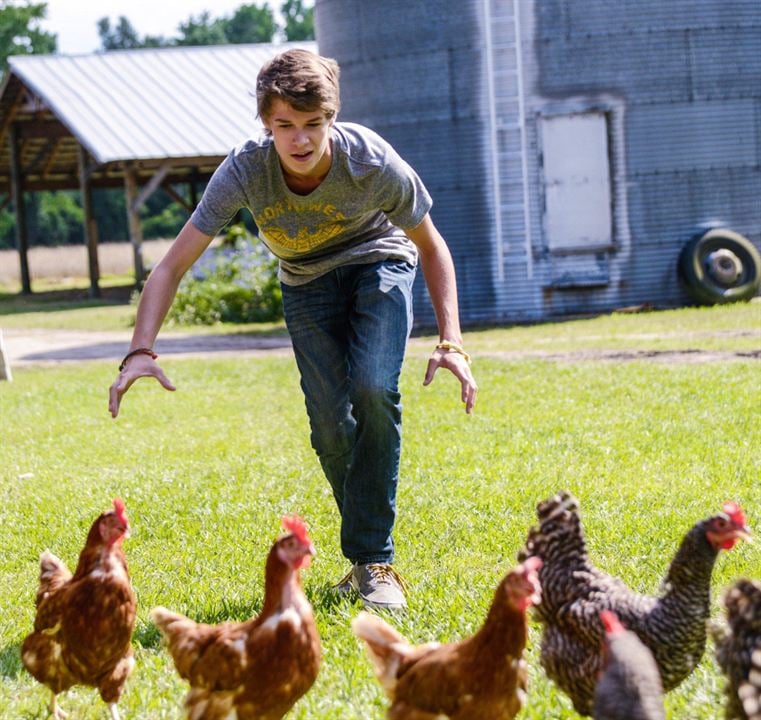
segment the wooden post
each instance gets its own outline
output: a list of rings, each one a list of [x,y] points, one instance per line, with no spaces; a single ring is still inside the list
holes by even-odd
[[[2,329],[0,329],[0,380],[12,381],[12,375],[10,366],[5,349],[3,341]]]
[[[189,200],[193,210],[198,206],[197,188],[198,174],[196,166],[191,169],[191,174],[189,184]]]
[[[139,216],[139,207],[135,207],[138,194],[138,185],[136,172],[132,166],[128,165],[125,168],[125,184],[126,206],[129,234],[133,249],[136,286],[141,287],[145,277],[142,242],[143,238],[141,224]]]
[[[21,152],[17,127],[15,123],[10,126],[9,139],[10,169],[11,193],[15,214],[16,243],[19,254],[22,289],[23,294],[32,294],[28,261],[28,236],[26,214],[22,185]]]
[[[88,253],[90,285],[90,296],[94,298],[102,297],[99,286],[99,271],[97,225],[92,213],[92,189],[90,179],[90,170],[88,160],[88,154],[82,146],[78,144],[78,157],[80,192],[84,216],[84,235]]]

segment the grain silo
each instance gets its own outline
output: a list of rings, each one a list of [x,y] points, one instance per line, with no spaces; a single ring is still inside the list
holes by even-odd
[[[316,0],[316,23],[319,52],[336,58],[342,66],[342,119],[364,123],[382,133],[419,172],[434,196],[433,218],[450,244],[457,266],[462,315],[465,322],[534,320],[581,312],[597,312],[632,305],[678,306],[695,300],[722,301],[758,292],[761,237],[761,4],[756,0],[643,0],[457,0],[409,1]],[[418,322],[431,321],[429,304],[418,301]],[[679,275],[680,254],[691,285],[690,293]]]

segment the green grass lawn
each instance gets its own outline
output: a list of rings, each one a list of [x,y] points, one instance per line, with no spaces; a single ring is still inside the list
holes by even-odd
[[[466,338],[481,391],[475,415],[465,416],[453,378],[440,375],[428,389],[421,386],[425,363],[422,349],[411,352],[403,373],[405,436],[396,538],[398,566],[411,585],[410,612],[394,624],[414,641],[451,640],[471,634],[480,626],[498,580],[514,563],[540,500],[566,487],[580,498],[592,560],[641,591],[655,592],[680,539],[694,522],[716,512],[727,498],[740,501],[758,531],[761,464],[761,365],[752,358],[727,363],[555,362],[506,356],[513,350],[571,351],[592,348],[687,348],[744,351],[759,349],[759,304],[612,316],[562,323],[469,332]],[[14,382],[0,384],[0,411],[4,438],[0,453],[0,718],[45,719],[48,693],[21,668],[18,647],[32,626],[39,554],[46,547],[73,566],[91,521],[117,494],[125,499],[134,533],[125,546],[140,606],[135,640],[137,666],[119,706],[125,718],[181,718],[184,689],[147,616],[157,603],[204,620],[241,619],[257,612],[261,604],[263,563],[283,514],[296,511],[308,521],[319,554],[304,576],[306,590],[315,607],[324,650],[323,668],[315,686],[288,717],[381,720],[386,704],[363,651],[348,627],[359,606],[333,602],[328,589],[348,568],[338,549],[339,518],[311,447],[295,365],[291,358],[166,359],[162,366],[179,388],[173,395],[144,380],[129,392],[116,422],[107,414],[107,390],[116,373],[112,362],[14,368]],[[714,720],[721,716],[722,684],[710,645],[697,671],[666,699],[669,719]],[[568,701],[546,680],[538,664],[539,627],[534,625],[528,657],[531,685],[522,720],[576,719]],[[714,572],[714,614],[719,613],[719,592],[741,574],[761,577],[759,544],[743,545],[720,557]],[[93,689],[79,688],[62,695],[60,705],[78,719],[105,719],[108,712]]]

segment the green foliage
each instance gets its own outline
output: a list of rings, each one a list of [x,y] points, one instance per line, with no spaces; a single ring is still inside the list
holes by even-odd
[[[315,36],[314,27],[314,6],[307,7],[306,3],[302,0],[285,0],[281,7],[281,12],[285,20],[284,32],[287,40],[292,41],[314,40]]]
[[[81,195],[76,191],[63,191],[55,192],[43,191],[33,195],[34,200],[30,204],[30,210],[36,209],[36,213],[29,219],[30,241],[32,245],[50,246],[82,243],[84,239],[83,231],[84,213],[79,201]]]
[[[39,22],[45,18],[47,10],[47,2],[19,2],[15,0],[3,0],[0,4],[0,80],[7,67],[7,58],[14,55],[41,54],[56,52],[57,36],[41,29]]]
[[[112,50],[170,46],[200,46],[230,44],[265,43],[273,42],[278,35],[289,41],[314,40],[314,7],[308,0],[285,0],[280,9],[285,22],[284,26],[280,27],[270,6],[267,2],[242,4],[229,16],[214,17],[209,10],[190,16],[178,25],[178,36],[169,38],[146,36],[141,37],[129,20],[121,15],[113,27],[108,17],[101,18],[97,24],[102,50]]]
[[[382,720],[388,704],[349,625],[360,606],[349,601],[335,601],[328,588],[348,569],[339,549],[340,522],[334,501],[312,450],[293,356],[177,359],[166,352],[159,361],[178,389],[169,394],[151,379],[139,380],[126,396],[116,422],[107,413],[104,392],[117,373],[113,361],[14,368],[14,381],[1,387],[0,410],[8,443],[0,443],[0,638],[0,718],[45,718],[49,694],[20,666],[19,645],[32,628],[39,553],[46,547],[73,566],[91,520],[117,496],[124,498],[134,532],[124,545],[138,597],[138,625],[134,640],[137,667],[118,706],[123,717],[181,720],[187,684],[180,680],[147,615],[158,603],[203,620],[241,619],[261,609],[264,559],[284,513],[297,512],[306,518],[318,555],[303,575],[322,639],[324,660],[317,683],[288,716],[291,720]],[[497,583],[514,561],[541,499],[565,486],[580,498],[591,560],[639,590],[654,593],[685,530],[732,498],[744,505],[750,526],[758,531],[761,423],[757,409],[758,361],[688,363],[510,360],[505,355],[530,339],[533,347],[551,347],[560,335],[567,351],[582,351],[612,327],[628,329],[629,340],[649,349],[652,329],[692,335],[690,347],[704,350],[706,337],[721,337],[732,346],[735,308],[706,312],[687,310],[466,333],[466,348],[489,342],[473,363],[481,391],[475,415],[463,414],[455,379],[440,373],[428,388],[421,384],[433,338],[409,352],[400,382],[406,411],[396,533],[397,565],[411,586],[409,613],[390,622],[414,642],[454,640],[473,633],[483,621]],[[697,671],[665,700],[669,720],[716,720],[721,714],[723,681],[709,645]],[[516,720],[578,720],[568,701],[546,678],[538,663],[539,627],[533,623],[527,657],[530,679],[526,705]],[[741,545],[719,557],[713,574],[712,617],[718,617],[720,592],[740,575],[759,576],[758,546]],[[95,689],[77,688],[60,695],[58,703],[74,717],[95,720],[108,715]],[[759,327],[746,306],[741,308],[746,330]],[[607,346],[628,348],[616,334]]]
[[[182,46],[197,46],[225,44],[227,40],[225,36],[224,25],[222,21],[218,19],[212,20],[210,11],[203,11],[197,16],[190,16],[187,21],[179,24],[178,29],[181,35],[175,40],[175,44]]]
[[[277,26],[272,9],[268,5],[244,4],[237,8],[231,16],[223,21],[223,30],[226,41],[232,44],[247,43],[272,42],[277,30]]]
[[[143,47],[137,32],[129,20],[124,16],[119,17],[115,27],[111,28],[111,22],[109,18],[104,16],[97,21],[97,29],[101,42],[102,49],[107,51],[110,50],[133,49]]]
[[[185,277],[181,283],[168,316],[169,323],[182,324],[247,323],[277,320],[282,317],[282,297],[277,274],[277,262],[254,238],[241,224],[228,227],[225,239],[220,246],[210,248]]]

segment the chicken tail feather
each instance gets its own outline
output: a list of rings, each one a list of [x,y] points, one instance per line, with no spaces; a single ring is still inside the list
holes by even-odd
[[[188,679],[197,660],[204,642],[205,635],[199,632],[199,628],[204,627],[182,614],[171,611],[158,605],[150,611],[149,616],[162,634],[165,645],[173,659],[176,669],[183,678]]]
[[[61,587],[71,579],[72,575],[62,560],[46,549],[40,556],[39,588],[36,601],[38,606],[43,599],[51,592],[55,591]]]
[[[401,661],[413,651],[407,640],[393,628],[380,618],[375,615],[365,612],[360,612],[352,622],[352,629],[355,635],[364,642],[376,676],[387,694],[392,695],[396,684],[397,672]]]

